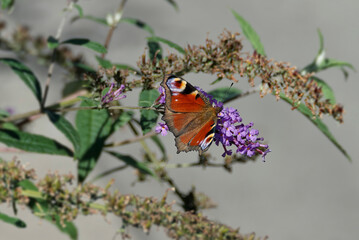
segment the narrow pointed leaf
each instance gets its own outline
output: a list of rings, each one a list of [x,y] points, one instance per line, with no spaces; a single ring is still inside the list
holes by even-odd
[[[335,59],[331,59],[327,58],[319,67],[318,65],[319,70],[324,70],[328,68],[337,67],[347,67],[355,71],[355,69],[353,65],[347,62],[341,61]]]
[[[218,78],[214,81],[211,83],[210,84],[210,85],[214,85],[218,83],[224,79],[221,77],[219,78]]]
[[[111,61],[104,59],[100,57],[96,56],[96,60],[97,60],[100,66],[106,69],[108,69],[112,68],[113,64],[112,65]]]
[[[319,48],[318,52],[317,57],[321,55],[324,51],[324,39],[322,34],[319,28],[317,31],[318,32],[319,40]]]
[[[78,10],[79,16],[79,17],[83,17],[83,10],[81,6],[77,4],[75,4],[74,7]]]
[[[41,88],[38,80],[32,71],[26,66],[20,62],[14,59],[8,58],[0,58],[0,62],[1,62],[9,66],[20,78],[30,89],[34,94],[40,104],[41,102],[42,96],[41,92]]]
[[[355,69],[353,65],[347,62],[341,61],[334,59],[326,58],[325,56],[324,43],[324,39],[322,34],[320,30],[318,28],[319,42],[319,50],[316,57],[315,58],[312,63],[309,64],[305,67],[301,71],[302,74],[311,73],[317,73],[326,69],[334,67],[339,67],[343,72],[345,79],[348,77],[348,73],[345,68],[349,68],[354,71],[355,71]]]
[[[10,9],[13,5],[15,1],[16,0],[2,0],[1,3],[1,8],[4,9]]]
[[[159,43],[155,41],[148,41],[147,44],[149,48],[149,55],[151,60],[152,60],[156,57],[157,60],[161,60],[162,58],[162,49]]]
[[[172,48],[176,49],[179,52],[183,54],[185,54],[185,50],[182,47],[175,43],[166,39],[160,37],[154,36],[150,37],[148,37],[147,40],[150,41],[157,42],[161,42],[167,45]]]
[[[175,0],[165,0],[174,7],[177,12],[179,8],[178,7],[177,2],[176,4]]]
[[[221,101],[221,102],[225,103],[231,100],[236,98],[242,94],[242,91],[238,89],[234,88],[222,87],[224,88],[218,88],[207,93],[214,97],[217,101]]]
[[[76,16],[71,19],[71,21],[72,23],[80,19],[86,19],[102,25],[109,26],[106,19],[104,18],[97,17],[89,15],[85,15],[79,16],[81,15],[77,16]],[[79,13],[80,15],[80,10]]]
[[[95,69],[88,65],[81,63],[73,63],[74,66],[81,69],[85,72],[95,73],[96,71]]]
[[[80,150],[80,139],[77,131],[68,120],[61,115],[55,113],[50,111],[46,111],[47,115],[52,123],[54,124],[57,129],[63,133],[66,137],[73,145],[75,152],[75,156],[76,158]]]
[[[0,142],[1,142],[10,147],[15,147],[15,148],[30,152],[42,153],[58,155],[69,156],[73,156],[73,152],[65,146],[52,139],[45,137],[45,136],[33,134],[25,132],[6,129],[0,129]]]
[[[97,17],[89,15],[82,16],[84,17],[82,18],[87,19],[100,24],[103,25],[108,26],[107,20],[104,18]]]
[[[151,176],[156,177],[155,173],[144,163],[138,161],[131,156],[129,155],[124,155],[116,152],[110,151],[106,151],[110,154],[115,157],[124,162],[130,166],[139,170],[141,173],[146,174]]]
[[[297,107],[296,109],[309,119],[331,142],[337,147],[339,151],[341,151],[344,156],[351,162],[351,158],[344,148],[339,144],[328,128],[322,121],[319,117],[313,118],[313,115],[309,109],[302,103],[300,103]],[[292,100],[288,98],[282,93],[280,93],[280,98],[289,103],[290,104],[292,104]]]
[[[11,114],[7,111],[2,109],[0,109],[0,118],[9,117],[10,115]]]
[[[335,104],[336,102],[335,95],[334,97],[334,92],[330,86],[325,82],[321,79],[317,77],[313,76],[311,78],[317,83],[319,87],[321,87],[323,95],[325,99],[328,99],[331,104]]]
[[[153,141],[161,151],[164,157],[166,158],[166,150],[160,138],[156,135],[154,136],[151,137],[151,138]]]
[[[9,216],[5,214],[0,212],[0,220],[2,220],[2,221],[13,225],[19,228],[26,228],[26,223],[22,220],[18,218]]]
[[[236,11],[232,10],[232,12],[235,17],[239,23],[242,29],[243,33],[250,42],[254,50],[256,50],[256,52],[264,56],[266,55],[262,44],[259,36],[252,27],[243,17],[239,15]]]
[[[38,189],[35,185],[34,183],[29,180],[25,179],[26,180],[21,180],[23,181],[19,182],[19,186],[26,190],[38,191]]]
[[[111,132],[111,119],[106,109],[101,110],[78,110],[76,117],[76,127],[79,133],[81,149],[78,155],[79,160],[78,163],[78,177],[80,182],[83,182],[91,171],[93,170],[102,151],[104,145],[107,138]],[[83,101],[80,106],[93,106],[93,103],[88,101]]]
[[[20,129],[13,123],[11,122],[3,122],[5,123],[0,123],[0,128],[4,129],[15,130],[15,131]]]
[[[128,23],[134,25],[146,31],[152,35],[154,35],[154,31],[152,27],[151,27],[146,23],[138,19],[128,18],[122,18],[120,21],[121,24],[123,22]]]
[[[143,133],[144,134],[148,133],[155,126],[157,122],[158,114],[156,111],[152,110],[140,110],[141,114],[140,123]],[[152,90],[144,90],[140,93],[139,106],[144,107],[148,107],[152,106],[154,102],[159,96],[159,92],[155,89],[150,89]]]
[[[52,36],[49,36],[47,40],[47,45],[49,49],[53,49],[59,46],[59,43],[57,39]]]
[[[99,43],[92,41],[88,40],[90,39],[80,38],[72,38],[74,39],[69,39],[65,41],[61,42],[61,44],[70,44],[82,46],[90,49],[95,51],[99,53],[107,53],[107,49],[102,45]]]

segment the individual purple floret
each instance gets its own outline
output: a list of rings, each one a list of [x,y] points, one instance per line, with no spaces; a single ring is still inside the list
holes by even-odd
[[[168,130],[169,130],[167,125],[164,123],[158,123],[158,124],[155,129],[156,134],[157,133],[161,133],[162,136],[166,136],[168,134]]]
[[[101,101],[102,105],[108,104],[109,103],[113,101],[116,101],[121,99],[126,98],[126,95],[120,95],[122,94],[124,89],[125,89],[125,85],[122,84],[117,90],[113,91],[113,89],[115,85],[115,83],[111,83],[110,87],[107,93],[102,97]]]
[[[158,90],[160,93],[160,95],[157,101],[159,104],[164,104],[165,102],[165,90],[161,85]]]

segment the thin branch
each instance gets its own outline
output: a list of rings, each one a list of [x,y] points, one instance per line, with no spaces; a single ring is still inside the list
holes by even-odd
[[[127,1],[128,0],[122,0],[115,14],[114,19],[115,20],[111,26],[107,35],[104,45],[105,48],[108,49],[110,42],[112,38],[113,33],[116,28],[118,24],[118,23],[122,17],[123,13],[123,10],[125,5]],[[101,58],[104,58],[106,54],[107,53],[103,53],[101,56]]]
[[[71,111],[84,110],[104,109],[113,110],[126,109],[130,109],[147,110],[152,110],[157,111],[157,109],[153,107],[148,107],[130,106],[112,106],[108,107],[94,106],[91,106],[87,107],[76,107],[72,108],[56,109],[48,109],[50,110],[58,112],[67,112]]]
[[[8,147],[0,147],[0,152],[5,153],[24,153],[25,151],[14,148]]]
[[[71,106],[80,101],[82,100],[76,97],[81,96],[85,96],[88,94],[87,91],[82,90],[75,93],[61,100],[60,102],[56,103],[44,108],[44,110],[50,110],[54,111],[54,109],[56,109],[60,107],[66,107]],[[39,118],[40,115],[42,115],[41,109],[36,109],[38,110],[33,110],[28,112],[14,115],[10,116],[9,117],[0,119],[0,122],[13,122],[19,120],[24,119],[23,122],[19,123],[21,125],[25,124],[26,122],[35,120],[35,119]]]
[[[43,111],[47,97],[53,72],[56,58],[56,53],[57,49],[56,47],[53,51],[51,59],[51,62],[48,69],[47,78],[45,85],[45,88],[43,98],[41,104],[41,111]],[[62,18],[59,25],[55,38],[57,40],[59,40],[63,31],[66,19],[69,13],[73,9],[74,1],[75,0],[70,0],[66,9],[65,8],[65,13]]]
[[[128,165],[126,164],[121,166],[120,166],[106,171],[98,175],[88,182],[92,183],[98,180],[103,177],[104,177],[113,173],[124,169],[128,167]]]
[[[153,107],[148,107],[128,106],[113,106],[109,107],[89,106],[80,107],[66,108],[61,108],[63,109],[58,108],[59,106],[64,107],[68,104],[61,103],[59,104],[55,104],[48,107],[45,107],[44,110],[48,110],[56,112],[66,112],[82,110],[109,109],[109,110],[128,109],[150,110],[158,111],[158,109]],[[14,115],[6,118],[0,119],[0,122],[11,122],[22,119],[31,117],[32,116],[37,115],[42,113],[42,112],[39,108],[38,110],[34,110],[26,113]],[[74,104],[73,100],[67,105],[72,105]],[[80,101],[80,99],[76,100],[74,101]]]

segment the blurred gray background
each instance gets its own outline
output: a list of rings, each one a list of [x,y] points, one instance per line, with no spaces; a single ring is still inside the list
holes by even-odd
[[[318,75],[329,83],[335,91],[337,100],[345,106],[344,124],[339,124],[327,117],[323,119],[339,142],[344,146],[353,159],[351,164],[315,126],[296,111],[291,111],[288,104],[276,101],[271,95],[262,99],[256,94],[228,104],[239,110],[245,123],[252,121],[269,144],[272,151],[264,164],[260,161],[235,165],[231,175],[222,169],[207,168],[173,169],[169,172],[183,191],[189,191],[192,185],[212,198],[219,206],[203,212],[208,218],[240,229],[242,233],[256,232],[257,236],[268,236],[272,239],[359,239],[359,178],[358,139],[359,135],[358,74],[351,71],[347,82],[339,69],[331,69]],[[278,61],[286,61],[300,68],[311,62],[319,49],[317,28],[321,29],[324,36],[325,46],[328,57],[350,62],[358,69],[358,45],[359,39],[358,16],[359,2],[352,0],[336,1],[324,0],[310,1],[279,0],[265,1],[213,0],[177,1],[179,8],[178,13],[164,0],[128,0],[123,16],[141,19],[154,28],[156,35],[173,41],[183,46],[190,44],[203,44],[207,34],[213,39],[226,28],[232,31],[241,31],[230,10],[233,9],[249,21],[260,36],[268,56]],[[0,12],[0,19],[8,20],[9,28],[21,24],[28,24],[34,34],[55,35],[66,1],[17,0],[14,12],[10,15]],[[131,25],[121,24],[115,32],[110,47],[108,58],[114,62],[136,65],[140,55],[145,51],[147,33]],[[37,103],[32,94],[8,68],[0,65],[0,108],[14,107],[17,114],[37,109]],[[32,215],[28,209],[21,209],[17,216],[27,222],[27,229],[19,229],[0,221],[0,239],[69,239],[66,235],[59,232],[55,226]],[[122,222],[110,215],[105,219],[101,216],[80,216],[75,222],[79,232],[79,239],[121,239],[116,234]],[[161,197],[168,186],[152,179],[144,183],[131,184],[136,178],[131,169],[110,176],[96,183],[104,185],[111,177],[116,179],[114,187],[122,193],[134,193],[139,195]],[[38,170],[39,178],[50,171],[58,171],[62,173],[75,172],[76,163],[69,158],[35,154],[16,154],[16,158]],[[85,20],[65,25],[62,39],[82,37],[103,43],[107,33],[106,27]],[[79,2],[85,13],[102,17],[116,9],[120,1],[109,0],[105,1],[85,0]],[[27,131],[52,137],[70,146],[69,142],[44,117],[27,126]],[[169,163],[195,162],[197,153],[182,153],[177,156],[172,133],[164,137],[170,158]],[[63,71],[58,66],[55,70],[48,103],[52,103],[60,99],[63,82]],[[207,83],[215,80],[215,76],[199,74],[189,74],[184,77],[195,85],[200,85],[206,91],[214,88]],[[162,228],[153,227],[149,236],[133,228],[129,231],[134,239],[167,239]],[[114,159],[103,155],[89,179],[102,172],[122,164]],[[28,64],[44,85],[47,71],[30,60]],[[141,157],[140,144],[117,148],[119,152],[132,154],[136,157]],[[127,93],[128,97],[123,103],[131,106],[138,97],[138,92]],[[222,148],[213,145],[209,151],[221,162]],[[84,52],[95,65],[94,53],[87,49],[75,48],[76,52]],[[240,79],[239,88],[250,89],[246,79]],[[1,204],[0,211],[11,214],[12,210],[5,204]],[[111,140],[122,139],[130,131],[124,130]],[[15,154],[1,153],[2,158],[11,160]],[[252,50],[249,42],[244,40],[245,50]],[[229,86],[229,81],[223,81],[222,86]],[[171,194],[169,201],[178,200]],[[1,56],[13,56],[0,51]],[[164,46],[164,50],[173,51]],[[73,113],[68,116],[73,119]]]

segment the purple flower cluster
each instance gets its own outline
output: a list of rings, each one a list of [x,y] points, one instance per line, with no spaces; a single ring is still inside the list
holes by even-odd
[[[246,156],[251,157],[257,154],[261,154],[264,162],[266,154],[270,152],[268,145],[259,142],[264,140],[264,138],[258,137],[259,133],[258,129],[252,129],[254,124],[251,122],[247,125],[243,124],[239,113],[235,108],[229,107],[231,108],[223,108],[221,112],[218,114],[218,118],[216,128],[214,139],[217,146],[221,143],[224,149],[223,157],[227,155],[232,155],[233,151],[226,148],[233,145],[237,148],[236,152]],[[204,95],[209,99],[213,106],[219,107],[223,107],[223,103],[216,100],[210,95],[198,87],[197,89]]]
[[[165,104],[165,89],[161,86],[159,86],[158,90],[160,93],[160,95],[158,99],[156,100],[158,104]]]
[[[264,162],[266,154],[270,152],[268,145],[260,143],[265,139],[258,137],[259,133],[258,129],[253,129],[253,122],[246,125],[243,124],[239,113],[235,108],[229,107],[231,108],[223,108],[221,112],[218,114],[218,118],[215,132],[214,141],[218,145],[221,143],[224,149],[223,157],[227,155],[232,155],[233,151],[227,148],[234,145],[236,148],[236,152],[246,156],[251,157],[257,154],[261,154]],[[218,107],[223,107],[223,103],[215,99],[210,95],[198,87],[195,88],[198,90],[209,99],[213,106]],[[168,126],[164,123],[160,123],[156,128],[156,132],[164,136],[168,134]],[[163,104],[165,103],[165,95],[164,90],[161,86],[159,90],[161,94],[159,98],[158,103]]]
[[[126,98],[126,95],[120,95],[122,94],[124,89],[125,89],[125,85],[122,84],[118,89],[113,91],[113,89],[115,85],[115,83],[111,83],[110,87],[108,91],[101,99],[101,104],[104,105],[109,103],[113,101],[116,101],[121,99]]]

